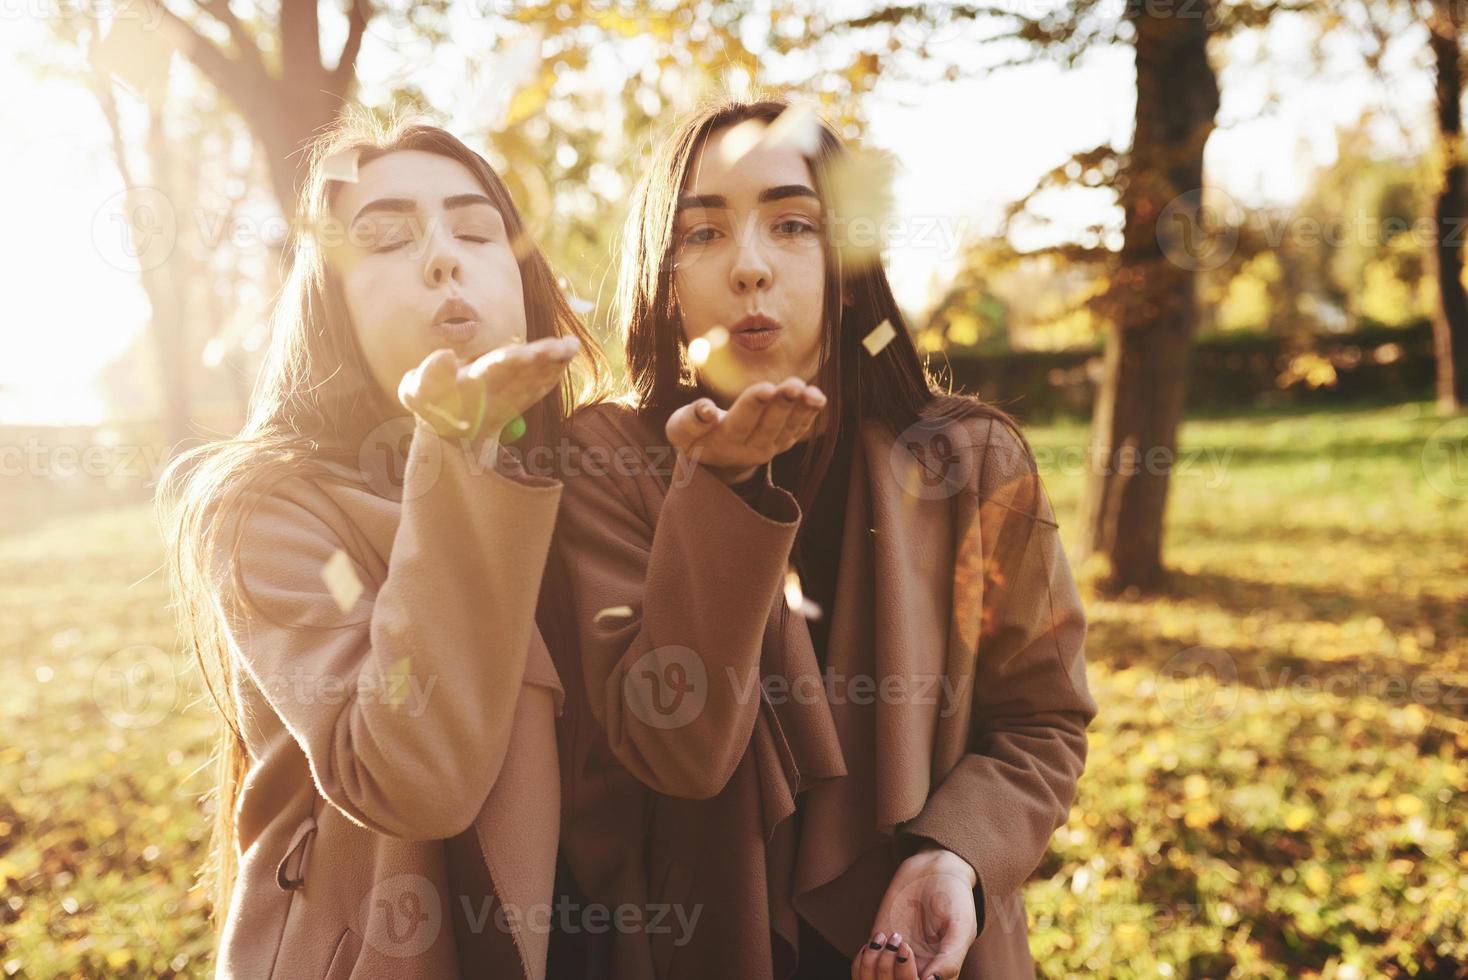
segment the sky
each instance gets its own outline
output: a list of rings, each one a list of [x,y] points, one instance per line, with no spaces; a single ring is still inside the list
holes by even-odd
[[[48,27],[37,18],[40,4],[15,9],[0,36],[0,90],[21,95],[0,101],[0,131],[9,134],[0,153],[0,181],[8,190],[8,233],[0,236],[0,423],[89,424],[102,421],[104,406],[95,384],[98,373],[130,343],[147,322],[148,306],[133,261],[125,254],[112,207],[123,186],[110,157],[107,128],[90,93],[64,79],[40,79],[20,56],[46,42]],[[1089,55],[1076,70],[1037,65],[924,86],[883,81],[868,102],[868,138],[901,161],[894,192],[904,240],[893,242],[888,265],[899,300],[909,309],[922,310],[953,274],[961,238],[994,230],[1005,206],[1075,150],[1108,142],[1125,147],[1131,128],[1133,70],[1129,50],[1119,49]],[[1287,17],[1267,33],[1233,41],[1221,81],[1220,127],[1209,142],[1205,162],[1207,181],[1246,205],[1288,205],[1304,192],[1312,169],[1333,161],[1338,127],[1350,127],[1369,106],[1385,107],[1372,130],[1380,146],[1420,152],[1430,132],[1432,84],[1420,65],[1421,42],[1399,37],[1383,75],[1392,85],[1366,72],[1349,44],[1328,49],[1323,73],[1312,68],[1310,33],[1298,19]],[[1053,200],[1047,210],[1056,227],[1016,242],[1030,247],[1094,222],[1108,213],[1094,195]],[[363,47],[363,78],[384,80],[404,57],[385,37],[372,35]],[[1256,65],[1261,44],[1268,45],[1269,72]]]

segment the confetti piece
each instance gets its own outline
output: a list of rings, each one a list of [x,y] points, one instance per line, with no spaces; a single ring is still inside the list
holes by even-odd
[[[802,587],[797,573],[793,568],[787,570],[784,590],[786,602],[790,609],[809,620],[819,620],[822,614],[819,606],[804,596]]]
[[[363,591],[363,586],[348,555],[338,548],[322,567],[321,576],[334,600],[343,613],[349,612],[359,599]]]
[[[734,126],[724,133],[720,146],[720,155],[725,165],[731,168],[735,166],[752,150],[759,144],[766,130],[766,124],[760,119],[748,119]]]
[[[99,66],[139,98],[151,103],[160,102],[166,93],[174,48],[171,29],[154,29],[137,16],[114,16],[106,37],[97,44],[94,57]]]
[[[708,370],[713,368],[716,374],[729,373],[717,370],[729,366],[728,358],[717,356],[726,351],[729,341],[729,333],[723,326],[715,326],[704,334],[690,342],[688,346],[690,362],[697,368]],[[732,376],[723,380],[731,383],[737,379]],[[722,379],[715,378],[716,382]]]
[[[884,319],[876,328],[863,338],[862,342],[871,356],[877,356],[896,336],[896,332],[889,320]]]
[[[569,300],[569,304],[572,310],[579,316],[585,316],[590,313],[595,309],[595,304],[590,301],[578,298],[573,296]]]
[[[507,424],[501,432],[500,441],[503,443],[512,443],[521,438],[526,433],[526,423],[523,416],[518,416]]]
[[[615,619],[630,619],[634,616],[634,612],[630,606],[623,605],[601,609],[593,616],[593,624],[600,625]]]
[[[355,147],[332,154],[322,161],[322,171],[324,180],[348,183],[357,183],[359,178],[358,165],[360,150]]]
[[[459,128],[498,131],[504,129],[512,117],[512,111],[524,113],[528,104],[525,98],[515,105],[517,94],[539,77],[542,63],[541,51],[544,39],[544,29],[538,25],[510,41],[494,54],[486,66],[469,79],[474,92],[465,102],[467,112],[455,118]]]
[[[884,230],[893,211],[892,184],[896,169],[895,158],[884,152],[857,147],[833,164],[830,173],[831,211],[840,233],[836,241],[843,263],[853,267],[879,260],[885,244]]]
[[[393,664],[386,675],[387,684],[384,701],[395,710],[407,700],[407,693],[412,676],[410,660],[409,656],[404,656]]]
[[[729,338],[728,330],[721,326],[715,326],[704,334],[690,342],[688,346],[690,360],[695,366],[700,367],[704,366],[712,354],[722,349],[727,345]]]
[[[819,117],[810,105],[803,103],[795,103],[786,108],[764,134],[762,143],[768,147],[787,146],[807,156],[814,156],[819,150],[822,127]]]

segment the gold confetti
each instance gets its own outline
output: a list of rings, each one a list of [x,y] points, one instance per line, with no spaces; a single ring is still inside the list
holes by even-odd
[[[871,356],[876,357],[896,336],[896,331],[888,319],[884,319],[879,325],[863,338],[862,342]]]
[[[796,103],[787,107],[767,130],[762,140],[763,145],[770,147],[787,146],[806,156],[814,156],[819,149],[822,127],[819,117],[811,106],[805,103]]]
[[[601,625],[614,619],[630,619],[634,616],[634,612],[630,606],[618,606],[603,608],[594,615],[593,619],[594,625]]]
[[[325,158],[322,163],[322,171],[325,180],[352,183],[358,182],[359,177],[358,164],[360,152],[359,148],[351,148],[333,154]]]
[[[895,159],[888,153],[857,147],[831,166],[830,177],[831,209],[835,228],[840,229],[836,241],[843,263],[850,268],[879,260],[885,244],[885,232],[893,207],[892,185],[896,167]]]
[[[174,28],[166,24],[158,28],[151,27],[141,18],[134,16],[116,16],[106,36],[96,45],[94,57],[97,64],[112,77],[121,83],[137,97],[152,104],[160,103],[166,93],[175,46],[173,40]]]
[[[349,612],[354,606],[363,592],[363,586],[348,555],[342,550],[338,548],[322,567],[321,576],[334,600],[343,613]]]
[[[822,613],[819,605],[804,596],[798,573],[792,568],[787,570],[784,589],[787,606],[794,612],[798,613],[808,620],[817,620],[821,618]]]
[[[737,165],[748,153],[759,145],[766,130],[766,124],[760,119],[748,119],[725,131],[720,146],[720,155],[724,164],[731,168]]]
[[[715,326],[703,335],[692,340],[688,346],[689,358],[692,364],[697,367],[703,367],[714,352],[723,348],[728,342],[728,332],[723,326]]]
[[[383,701],[395,710],[407,700],[407,693],[412,675],[409,656],[404,656],[393,664],[386,675],[386,693]]]

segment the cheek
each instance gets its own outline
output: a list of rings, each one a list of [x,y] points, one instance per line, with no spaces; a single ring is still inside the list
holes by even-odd
[[[412,294],[401,283],[395,270],[359,264],[343,272],[341,280],[348,313],[363,353],[379,384],[386,390],[393,393],[403,374],[415,367],[423,355],[414,350],[415,340],[412,331],[402,328],[408,317],[402,307],[402,298]]]
[[[803,359],[815,356],[819,343],[824,310],[825,272],[824,260],[817,250],[813,255],[803,256],[791,262],[787,272],[787,284],[791,291],[791,318],[799,338],[799,348]]]
[[[729,289],[726,275],[721,273],[720,264],[710,255],[701,255],[698,260],[680,266],[674,277],[674,286],[685,334],[689,340],[700,336],[717,325],[720,315],[727,310]]]

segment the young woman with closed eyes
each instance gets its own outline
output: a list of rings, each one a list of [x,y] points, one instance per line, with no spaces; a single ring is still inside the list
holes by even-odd
[[[542,977],[546,968],[547,933],[527,926],[525,911],[552,901],[559,787],[554,723],[564,694],[534,616],[561,492],[559,480],[529,474],[500,442],[507,425],[523,420],[522,447],[551,443],[574,403],[569,368],[580,357],[596,376],[595,350],[533,245],[502,182],[481,156],[444,130],[424,125],[382,126],[356,115],[318,142],[301,210],[303,225],[246,426],[237,437],[192,451],[168,472],[163,499],[182,623],[223,719],[214,838],[219,977],[393,978]]]
[[[820,123],[814,152],[772,135],[786,104],[767,101],[713,107],[680,125],[659,151],[631,206],[618,296],[631,391],[625,402],[592,405],[573,418],[571,440],[586,452],[639,454],[645,466],[569,475],[557,551],[566,562],[579,635],[577,647],[556,653],[569,700],[563,723],[563,855],[592,902],[681,908],[688,930],[617,929],[586,955],[618,977],[1016,977],[1033,975],[1020,889],[1068,812],[1086,757],[1086,730],[1096,710],[1084,672],[1085,617],[1028,444],[1010,417],[978,400],[935,392],[909,337],[879,261],[844,256],[830,187],[848,154],[837,134]],[[862,342],[886,320],[896,335],[874,354]],[[669,446],[679,464],[659,469],[652,461]]]

